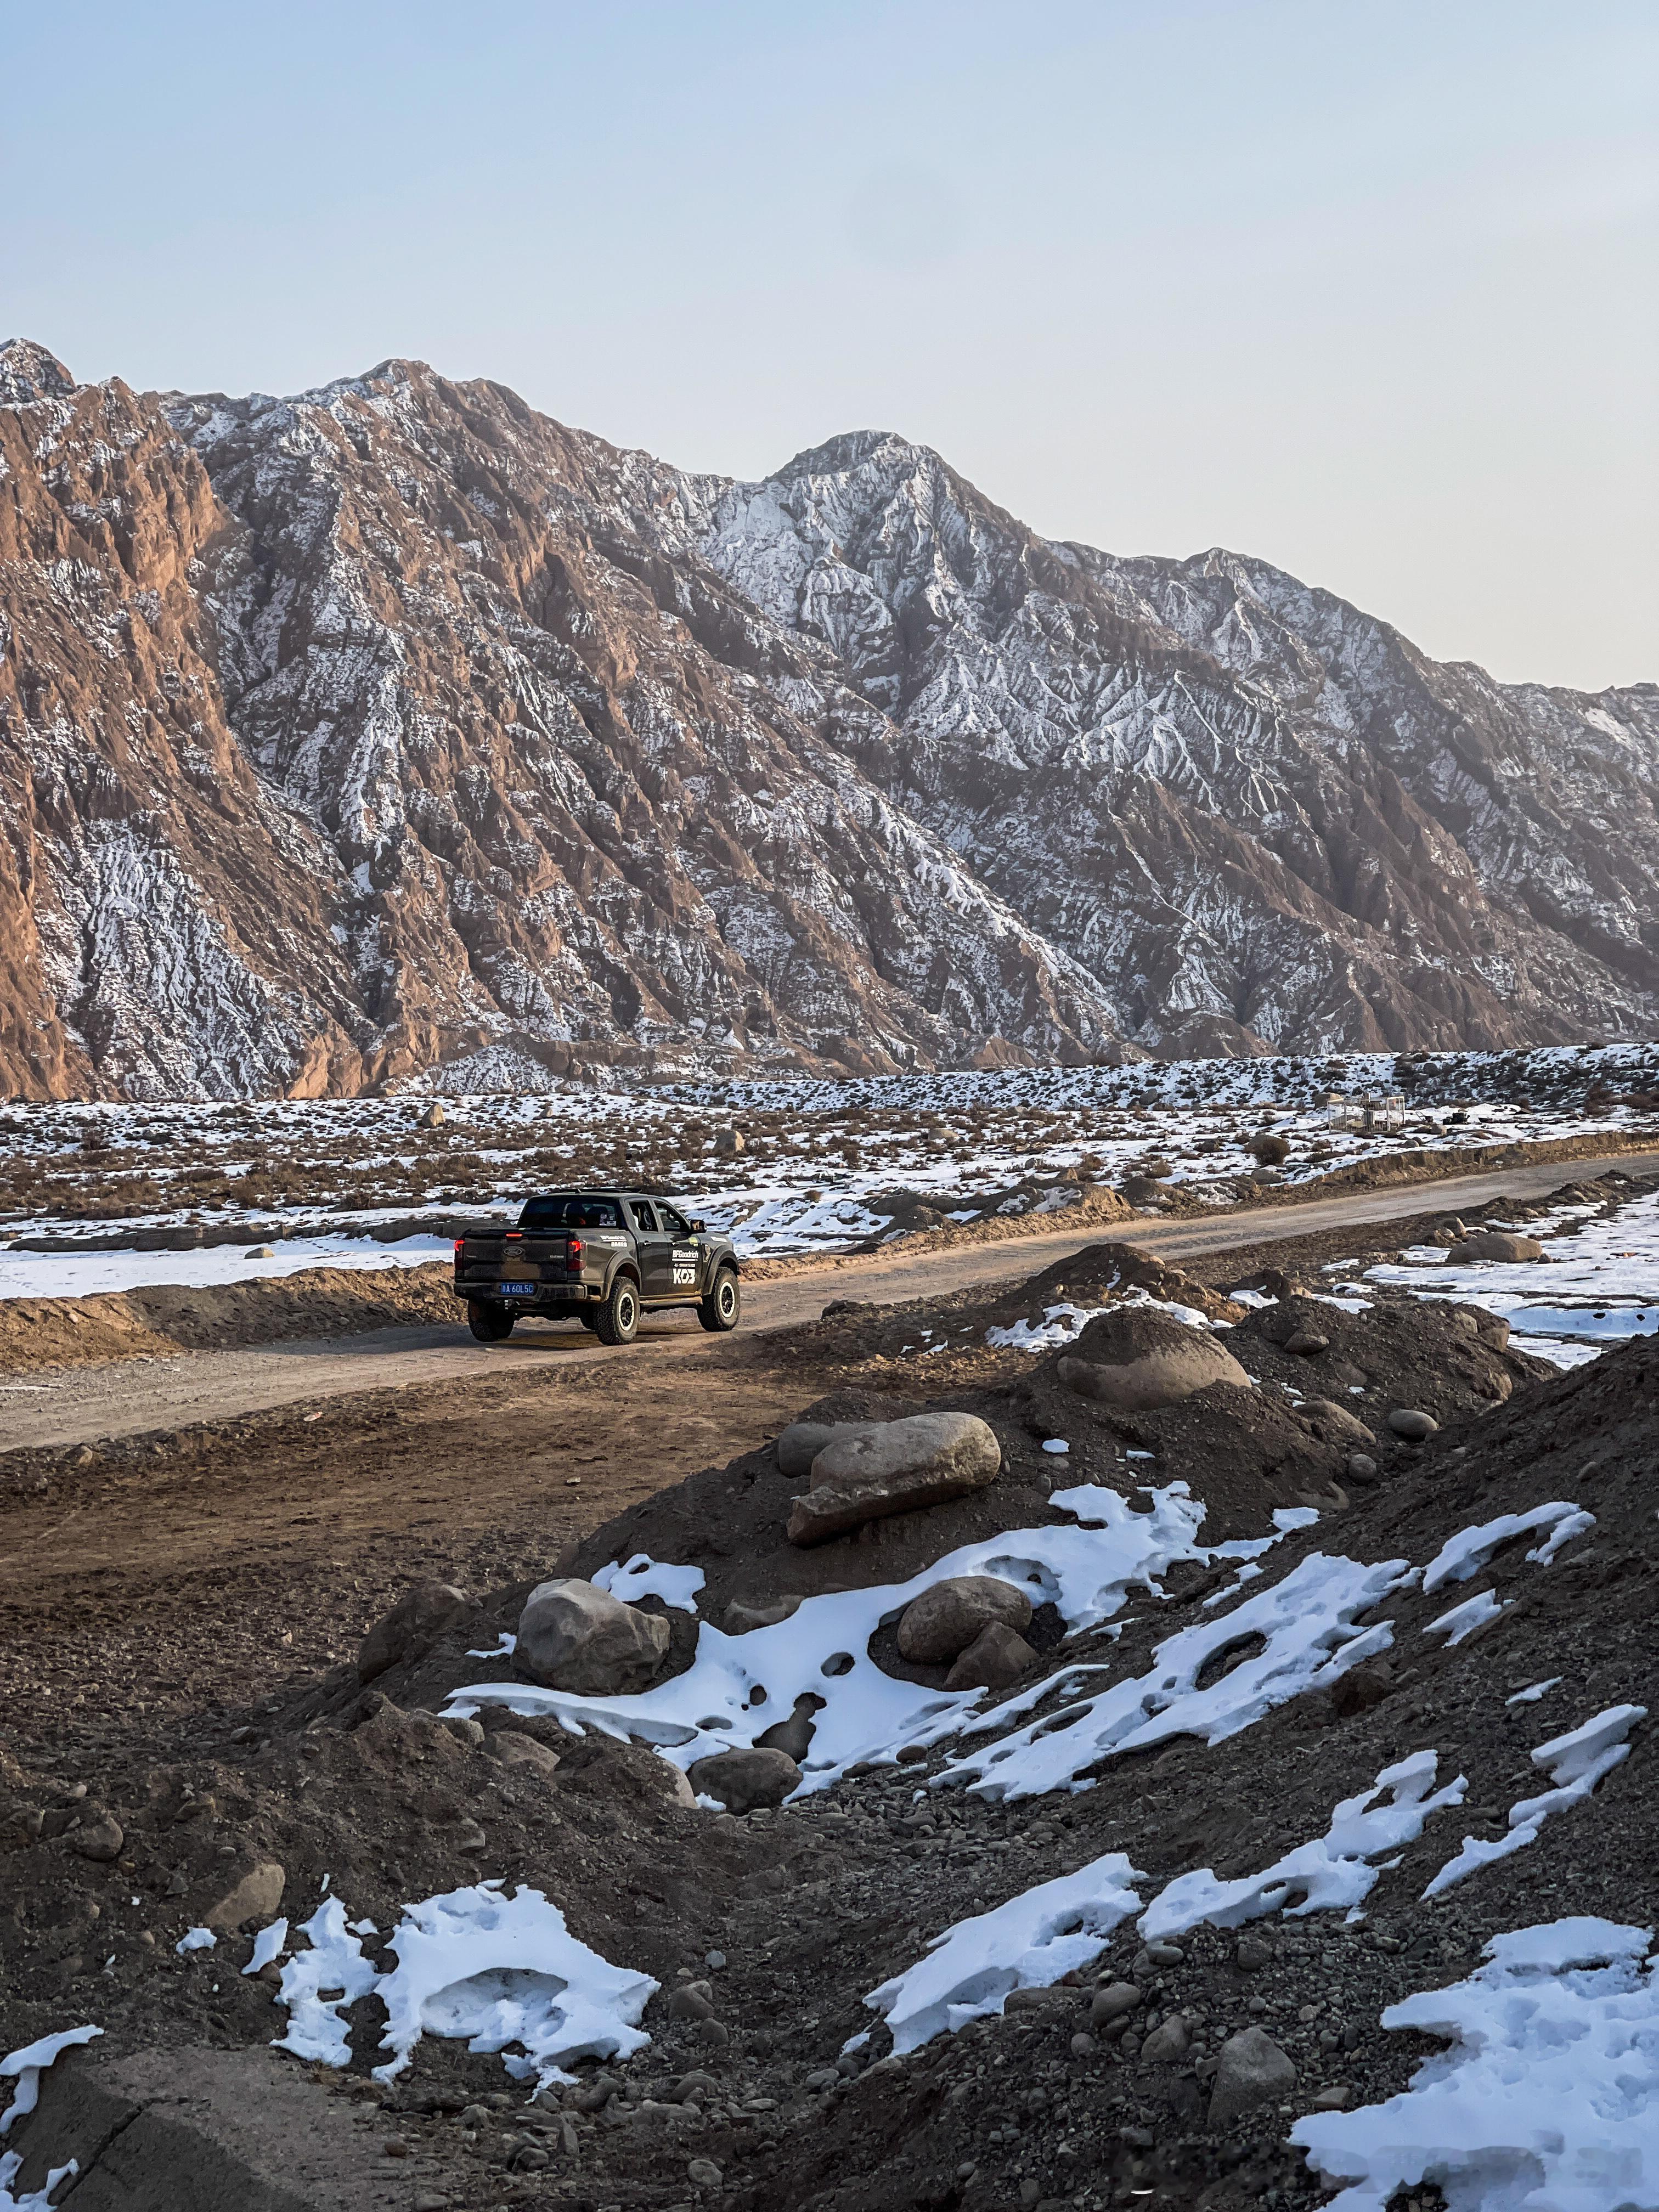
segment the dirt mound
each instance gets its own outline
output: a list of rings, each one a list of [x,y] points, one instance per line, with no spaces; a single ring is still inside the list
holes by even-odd
[[[1229,1298],[1179,1267],[1133,1243],[1109,1241],[1090,1246],[1036,1273],[1006,1301],[1009,1315],[1029,1310],[1033,1315],[1050,1305],[1065,1301],[1085,1306],[1139,1292],[1159,1301],[1190,1306],[1212,1320],[1237,1320],[1243,1310]]]
[[[222,1349],[458,1320],[463,1313],[453,1294],[451,1268],[435,1264],[412,1268],[309,1269],[284,1277],[200,1287],[169,1285],[82,1297],[0,1300],[0,1372],[18,1373],[48,1366],[73,1366],[137,1357],[169,1357],[182,1352]]]

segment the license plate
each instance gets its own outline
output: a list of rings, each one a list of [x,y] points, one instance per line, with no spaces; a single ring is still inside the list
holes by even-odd
[[[501,1295],[510,1297],[532,1297],[538,1286],[533,1282],[520,1280],[502,1280],[498,1285],[498,1290]]]

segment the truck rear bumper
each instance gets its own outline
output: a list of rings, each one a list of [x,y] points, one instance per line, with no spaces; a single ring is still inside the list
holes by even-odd
[[[455,1296],[463,1301],[501,1304],[519,1309],[545,1306],[558,1310],[592,1303],[592,1294],[584,1283],[537,1283],[531,1293],[503,1294],[498,1281],[456,1282],[452,1286]]]

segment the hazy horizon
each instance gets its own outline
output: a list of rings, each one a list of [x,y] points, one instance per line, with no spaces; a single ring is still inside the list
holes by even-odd
[[[481,7],[460,24],[427,3],[331,13],[306,1],[243,21],[192,5],[69,5],[13,32],[19,79],[75,85],[70,106],[38,100],[0,139],[9,221],[0,243],[0,333],[39,339],[85,380],[118,374],[137,387],[291,392],[409,355],[456,379],[490,376],[556,418],[688,468],[754,479],[844,430],[890,429],[928,447],[1036,530],[1121,552],[1188,556],[1216,544],[1269,562],[1387,620],[1438,659],[1477,661],[1499,678],[1592,689],[1659,678],[1659,561],[1647,520],[1659,483],[1659,290],[1654,280],[1659,15],[1620,0],[1581,8],[1226,6],[842,6],[805,21],[755,6]]]

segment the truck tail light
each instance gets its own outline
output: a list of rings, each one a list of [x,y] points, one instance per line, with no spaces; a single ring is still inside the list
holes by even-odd
[[[567,1265],[569,1272],[580,1272],[583,1263],[584,1244],[580,1238],[573,1237],[568,1240],[567,1255]]]
[[[463,1250],[465,1240],[459,1237],[453,1240],[453,1252],[455,1259],[459,1261]]]

